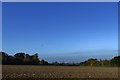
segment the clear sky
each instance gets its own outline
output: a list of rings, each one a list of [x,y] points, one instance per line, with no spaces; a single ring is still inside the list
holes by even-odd
[[[50,62],[55,61],[59,61],[76,62],[83,61],[87,59],[92,57],[97,58],[108,59],[116,55],[117,55],[118,43],[118,4],[116,3],[92,3],[94,2],[88,3],[82,3],[84,2],[78,3],[47,3],[40,2],[38,3],[3,3],[3,51],[4,51],[12,55],[13,55],[17,52],[23,52],[31,54],[38,53],[40,58],[44,58]]]

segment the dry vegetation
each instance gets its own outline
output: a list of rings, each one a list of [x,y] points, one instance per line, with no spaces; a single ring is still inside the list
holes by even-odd
[[[4,65],[2,66],[3,70],[3,78],[117,78],[118,76],[118,68],[116,67],[88,67],[72,66],[27,66],[23,65],[25,66],[21,65]]]

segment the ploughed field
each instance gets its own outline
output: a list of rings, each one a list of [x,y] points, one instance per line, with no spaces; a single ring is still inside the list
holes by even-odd
[[[89,67],[73,66],[40,66],[24,65],[3,65],[2,68],[3,72],[2,70],[2,77],[5,78],[118,78],[118,68],[116,67]]]

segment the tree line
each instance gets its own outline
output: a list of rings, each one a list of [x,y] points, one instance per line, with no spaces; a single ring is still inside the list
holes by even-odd
[[[120,66],[120,56],[117,56],[109,60],[105,59],[106,60],[100,60],[102,59],[99,60],[91,58],[86,61],[80,63],[81,66],[105,66],[103,67],[107,66],[105,67],[116,66]]]
[[[2,64],[5,65],[35,65],[44,64],[48,64],[48,62],[44,60],[40,60],[37,53],[33,55],[31,55],[23,53],[17,53],[13,56],[6,54],[8,53],[2,52],[1,51],[2,55]]]
[[[5,65],[49,65],[64,66],[120,66],[120,56],[117,56],[109,60],[105,59],[107,60],[100,60],[102,59],[98,60],[93,58],[91,58],[83,62],[77,63],[63,63],[65,62],[60,63],[56,61],[57,62],[49,63],[43,59],[41,61],[39,58],[37,53],[32,55],[27,54],[20,52],[22,53],[16,53],[16,54],[12,56],[7,54],[8,53],[2,52],[0,52],[2,55],[2,64]]]

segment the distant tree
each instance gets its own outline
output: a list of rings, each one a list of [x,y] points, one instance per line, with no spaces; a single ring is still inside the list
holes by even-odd
[[[4,52],[0,52],[2,55],[2,64],[7,64],[8,62],[8,54]]]
[[[58,63],[58,64],[62,66],[66,65],[67,64],[63,61],[64,62]]]
[[[89,60],[88,58],[87,65],[90,66],[97,66],[98,64],[98,63],[97,59],[90,58]]]
[[[14,63],[19,64],[24,64],[25,53],[16,53],[14,56],[16,60],[16,62]]]
[[[59,62],[55,61],[56,62],[52,62],[53,65],[59,65]]]
[[[87,66],[87,61],[83,61],[85,62],[80,62],[80,66]]]
[[[33,64],[39,64],[40,61],[37,53],[33,55],[32,54],[32,58]]]
[[[49,63],[43,59],[41,60],[41,64],[46,65]]]
[[[113,58],[110,60],[112,66],[120,66],[120,56],[117,56]]]
[[[17,62],[15,57],[9,55],[8,58],[8,62],[7,60],[8,63],[7,64],[11,65],[18,64],[15,62]]]
[[[25,64],[29,65],[30,63],[30,55],[29,54],[25,54],[24,63]]]
[[[21,52],[22,53],[17,53],[13,56],[11,56],[4,52],[0,52],[2,55],[2,64],[9,64],[22,65],[38,65],[40,61],[37,53],[33,55],[26,54]],[[44,62],[47,63],[47,61]]]
[[[110,61],[108,60],[100,60],[100,66],[111,66]]]

